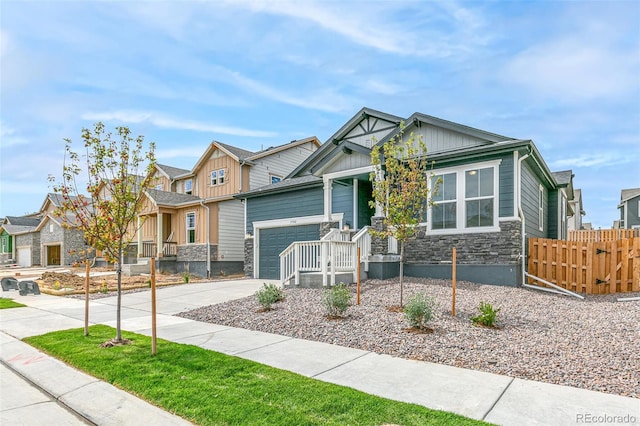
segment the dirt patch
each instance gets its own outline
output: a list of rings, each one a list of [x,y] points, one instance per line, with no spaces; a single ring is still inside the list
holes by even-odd
[[[79,294],[85,292],[85,274],[77,275],[78,271],[71,272],[45,272],[40,279],[36,280],[40,288],[41,292],[54,295]],[[117,291],[117,277],[116,273],[111,270],[101,271],[92,270],[92,272],[113,272],[112,274],[95,276],[90,277],[89,288],[90,293],[95,293],[100,292],[107,293]],[[126,290],[149,287],[152,283],[149,275],[128,276],[122,275],[122,290]],[[156,285],[159,286],[184,283],[184,276],[176,274],[156,274]],[[202,279],[191,275],[189,282],[195,282],[202,281]]]

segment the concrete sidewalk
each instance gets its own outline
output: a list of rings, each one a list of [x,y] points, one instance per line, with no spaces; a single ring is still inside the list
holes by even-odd
[[[157,333],[159,338],[189,344],[248,359],[325,381],[343,385],[391,399],[414,403],[504,425],[561,425],[587,423],[609,424],[622,423],[618,418],[627,419],[627,424],[640,424],[640,400],[569,387],[518,379],[494,374],[431,363],[402,359],[376,353],[237,328],[198,322],[171,315],[175,313],[254,294],[264,282],[260,280],[239,280],[196,284],[159,289],[157,293],[158,306]],[[168,414],[149,404],[47,357],[17,339],[56,330],[83,327],[84,301],[44,295],[19,297],[16,291],[3,294],[30,307],[0,311],[0,341],[0,362],[40,386],[60,402],[95,424],[140,424],[140,412],[149,413],[149,422],[180,425],[184,420]],[[142,334],[151,335],[150,292],[122,295],[122,329]],[[115,298],[111,297],[90,302],[90,322],[115,326]],[[114,397],[82,398],[93,403],[84,405],[73,394],[84,395],[93,387],[100,394]],[[11,409],[5,410],[4,405],[0,414],[0,424],[11,424]],[[114,411],[120,413],[120,417],[107,416]],[[50,388],[52,382],[63,389]]]

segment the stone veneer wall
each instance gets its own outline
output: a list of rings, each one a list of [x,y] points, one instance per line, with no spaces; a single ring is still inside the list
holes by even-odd
[[[484,265],[493,264],[518,264],[521,247],[521,225],[519,221],[500,222],[500,232],[444,235],[426,235],[422,231],[415,240],[408,242],[405,248],[405,258],[407,263],[424,264],[435,264],[452,261],[452,248],[456,247],[458,264],[480,264]]]
[[[379,237],[372,235],[371,238],[371,255],[384,255],[388,254],[388,239]],[[386,228],[383,223],[384,217],[371,217],[371,228],[377,231],[382,231]]]
[[[197,261],[206,262],[207,260],[207,244],[187,244],[183,245],[177,245],[177,262],[193,262]],[[210,244],[210,257],[211,261],[217,260],[217,245]]]
[[[78,262],[82,262],[85,258],[85,254],[90,248],[89,246],[85,245],[84,232],[78,229],[66,229],[63,233],[64,242],[63,247],[64,251],[61,255],[61,262],[65,265],[70,265]]]
[[[330,221],[332,222],[323,222],[320,224],[319,235],[321,239],[331,231],[331,229],[335,229],[339,228],[339,222],[335,221]]]
[[[254,264],[253,266],[254,258],[254,237],[245,238],[244,243],[244,272],[246,277],[253,277],[254,271]]]

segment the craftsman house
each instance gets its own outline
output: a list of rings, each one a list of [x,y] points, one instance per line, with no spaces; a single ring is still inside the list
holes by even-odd
[[[522,281],[525,236],[556,238],[565,235],[569,210],[568,200],[573,198],[571,171],[554,176],[531,140],[507,137],[418,113],[406,118],[363,108],[340,128],[312,155],[303,162],[282,181],[238,195],[246,204],[245,272],[255,278],[279,278],[285,283],[303,283],[316,273],[324,282],[353,277],[356,247],[361,247],[361,262],[370,277],[384,278],[396,275],[398,270],[397,243],[370,238],[368,228],[381,226],[380,212],[372,211],[369,206],[372,196],[370,151],[374,144],[382,144],[400,132],[400,122],[405,122],[405,133],[422,137],[428,148],[429,159],[433,161],[431,189],[441,182],[434,198],[436,205],[429,208],[418,238],[407,246],[405,274],[420,277],[450,277],[452,248],[457,247],[458,278],[485,283],[516,285]]]
[[[156,165],[154,186],[145,193],[145,202],[140,217],[140,230],[137,235],[138,258],[156,257],[163,269],[179,271],[189,268],[189,272],[204,276],[224,275],[243,271],[244,255],[244,203],[232,197],[236,194],[280,181],[319,147],[320,143],[314,136],[256,152],[252,152],[216,141],[212,142],[191,170],[181,169],[160,164]]]

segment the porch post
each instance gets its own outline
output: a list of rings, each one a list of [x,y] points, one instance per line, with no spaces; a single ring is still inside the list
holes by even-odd
[[[142,257],[143,253],[143,249],[142,224],[143,224],[141,216],[138,216],[137,221],[137,257]]]
[[[332,200],[332,179],[328,178],[324,178],[324,222],[331,222]]]
[[[162,237],[163,223],[162,224],[163,220],[162,221],[163,216],[161,212],[159,211],[158,210],[157,217],[157,229],[156,244],[157,248],[156,250],[157,254],[157,258],[161,258],[162,257],[163,245]]]
[[[353,218],[352,229],[357,230],[359,229],[358,224],[358,217],[359,213],[358,208],[359,204],[358,193],[358,179],[354,177],[353,182]]]

